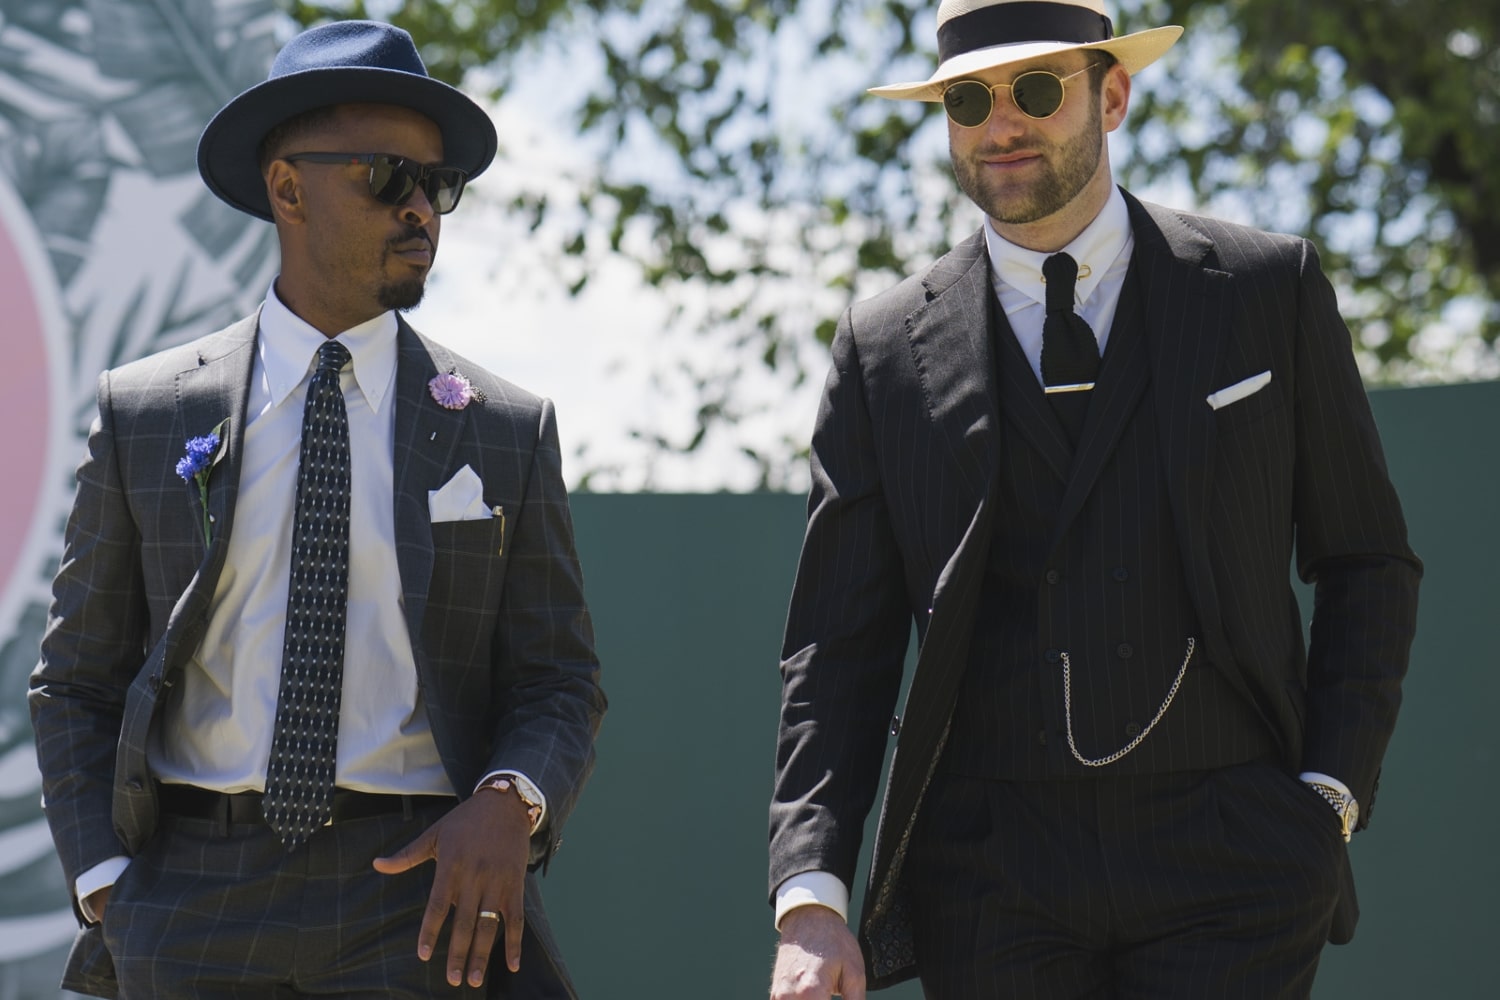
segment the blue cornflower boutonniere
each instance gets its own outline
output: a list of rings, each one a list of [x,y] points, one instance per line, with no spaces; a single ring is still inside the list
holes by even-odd
[[[429,390],[435,401],[445,408],[459,410],[463,409],[472,401],[484,402],[484,393],[474,387],[470,380],[455,368],[451,368],[447,373],[438,374],[429,381]]]
[[[223,432],[228,422],[227,418],[217,425],[206,435],[189,439],[186,443],[186,454],[176,464],[175,471],[187,484],[197,483],[202,510],[205,545],[210,545],[212,540],[211,523],[208,510],[208,496],[209,478],[213,467],[224,454],[226,440]]]

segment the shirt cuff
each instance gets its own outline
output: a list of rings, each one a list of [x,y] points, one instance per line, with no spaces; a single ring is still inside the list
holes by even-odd
[[[1336,778],[1319,772],[1305,771],[1297,776],[1304,782],[1315,782],[1331,786],[1350,798],[1354,799],[1352,792],[1343,782]]]
[[[476,786],[476,792],[478,787],[494,778],[503,777],[510,779],[515,784],[523,799],[539,806],[539,811],[530,831],[533,835],[544,825],[547,815],[547,804],[545,795],[535,783],[525,774],[516,770],[502,769],[487,773]]]
[[[130,858],[123,856],[115,856],[97,864],[80,875],[75,883],[75,892],[79,901],[79,905],[86,919],[91,923],[98,923],[99,917],[86,900],[92,893],[114,884],[130,863]]]
[[[810,871],[792,875],[777,887],[775,906],[775,926],[778,931],[785,915],[793,909],[807,905],[821,905],[833,910],[847,922],[850,891],[839,878],[831,873],[819,871]]]

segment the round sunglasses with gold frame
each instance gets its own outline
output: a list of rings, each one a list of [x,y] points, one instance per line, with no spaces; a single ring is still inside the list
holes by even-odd
[[[958,80],[944,89],[942,99],[947,116],[960,127],[974,128],[985,125],[994,110],[994,91],[1003,88],[1009,89],[1015,105],[1024,115],[1035,120],[1047,120],[1060,110],[1066,95],[1065,82],[1094,68],[1090,65],[1063,77],[1046,70],[1035,70],[1022,73],[1009,83],[989,84],[973,79]]]

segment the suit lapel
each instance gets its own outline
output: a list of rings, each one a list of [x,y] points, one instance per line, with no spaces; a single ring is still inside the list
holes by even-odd
[[[398,317],[395,427],[393,466],[394,527],[398,564],[413,649],[422,650],[421,633],[433,562],[433,549],[428,491],[440,489],[450,471],[469,417],[466,409],[445,409],[434,400],[427,385],[434,376],[453,367],[454,360],[442,347],[420,337],[404,320]]]
[[[926,302],[906,318],[906,332],[937,439],[946,443],[957,475],[951,480],[966,487],[962,495],[953,497],[971,512],[987,493],[996,465],[996,423],[998,411],[992,377],[995,363],[990,335],[992,314],[997,312],[983,235],[978,231],[938,261],[922,280],[928,294]]]
[[[1215,431],[1206,397],[1212,390],[1219,357],[1231,322],[1233,276],[1214,267],[1216,259],[1212,242],[1169,210],[1145,205],[1127,194],[1144,299],[1146,341],[1168,493],[1183,553],[1189,591],[1194,597],[1202,623],[1213,639],[1220,633],[1221,614],[1208,555],[1209,509],[1212,483]]]
[[[224,453],[209,475],[209,502],[213,539],[207,554],[216,576],[231,529],[240,476],[250,378],[255,356],[255,339],[258,326],[258,313],[200,342],[196,366],[179,373],[176,378],[177,414],[184,439],[206,435],[223,423],[226,440]],[[186,487],[194,516],[200,516],[195,488]]]

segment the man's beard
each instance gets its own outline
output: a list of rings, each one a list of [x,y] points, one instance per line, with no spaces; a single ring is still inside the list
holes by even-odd
[[[398,282],[383,284],[377,289],[377,300],[382,309],[405,312],[419,305],[424,295],[426,271],[413,277]],[[388,243],[387,253],[391,253],[397,245],[424,239],[432,250],[432,257],[435,261],[435,243],[422,228],[408,225]]]
[[[377,291],[377,300],[382,309],[404,312],[414,308],[422,301],[425,290],[425,276],[419,276],[407,280],[381,285]]]
[[[970,159],[963,158],[949,148],[956,180],[965,194],[996,223],[1019,225],[1038,221],[1061,211],[1087,186],[1099,166],[1104,144],[1099,96],[1095,91],[1092,95],[1090,116],[1086,125],[1077,135],[1055,144],[1039,140],[1019,144],[1012,149],[989,147],[970,153]],[[1047,154],[1030,186],[1008,191],[986,188],[985,167],[979,162],[980,156],[1002,154],[1023,149]]]

